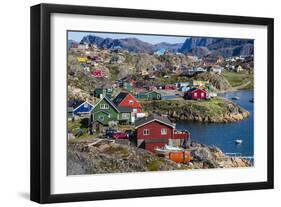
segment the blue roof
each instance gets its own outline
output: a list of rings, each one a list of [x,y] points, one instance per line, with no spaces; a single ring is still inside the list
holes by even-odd
[[[89,104],[91,103],[85,102],[83,103],[77,107],[73,110],[74,114],[89,113],[90,113],[93,107],[93,105]]]

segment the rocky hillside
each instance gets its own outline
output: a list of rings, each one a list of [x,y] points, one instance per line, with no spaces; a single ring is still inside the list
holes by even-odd
[[[118,144],[109,141],[105,139],[96,144],[97,139],[86,139],[88,140],[69,141],[68,146],[67,175],[93,174],[110,173],[135,172],[158,171],[183,170],[193,169],[216,168],[243,167],[251,166],[248,162],[239,158],[231,158],[224,155],[221,150],[215,147],[211,147],[204,145],[192,143],[191,148],[191,155],[193,158],[193,162],[186,164],[180,164],[157,156],[145,150],[133,146]]]
[[[191,80],[196,80],[209,81],[217,92],[229,91],[233,90],[232,86],[231,85],[227,79],[225,78],[223,74],[219,74],[206,72],[204,73],[202,73],[198,74],[191,78]]]
[[[150,111],[157,114],[162,115],[167,115],[170,120],[175,121],[182,120],[202,122],[211,123],[222,123],[233,122],[241,120],[249,116],[249,112],[242,108],[238,105],[233,102],[222,98],[218,97],[211,100],[205,101],[181,100],[171,100],[151,101],[141,102],[144,111]]]
[[[109,173],[132,172],[159,171],[167,171],[172,170],[181,169],[181,166],[179,166],[175,163],[169,160],[155,156],[151,153],[145,150],[131,146],[126,145],[118,144],[104,140],[92,146],[93,140],[83,140],[81,141],[75,141],[69,142],[68,147],[68,175],[89,174]]]

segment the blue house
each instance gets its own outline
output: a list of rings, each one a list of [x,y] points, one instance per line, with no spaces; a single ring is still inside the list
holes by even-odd
[[[153,53],[158,56],[164,55],[166,50],[162,48],[160,49],[159,49],[155,52]]]
[[[78,106],[73,110],[73,112],[75,115],[90,114],[93,107],[94,106],[86,101],[84,102]]]

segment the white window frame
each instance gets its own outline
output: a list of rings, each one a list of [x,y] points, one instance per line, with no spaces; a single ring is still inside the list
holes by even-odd
[[[167,135],[167,129],[166,128],[162,128],[161,131],[161,135]]]
[[[130,116],[129,113],[122,113],[122,119],[129,119]]]
[[[100,104],[100,109],[109,109],[109,105],[107,104]]]
[[[143,135],[147,136],[148,135],[150,134],[150,130],[148,129],[144,129],[143,131]]]
[[[201,98],[204,98],[205,96],[203,92],[201,92]]]
[[[194,95],[194,97],[197,97],[197,92],[195,92]]]
[[[134,101],[133,100],[129,100],[129,105],[133,105],[134,103]]]

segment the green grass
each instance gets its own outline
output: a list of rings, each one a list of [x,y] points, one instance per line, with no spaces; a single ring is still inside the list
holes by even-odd
[[[158,171],[158,170],[160,166],[160,162],[157,160],[152,160],[151,162],[147,163],[147,167],[149,171]]]
[[[129,152],[127,148],[121,147],[113,148],[115,147],[111,147],[109,148],[105,151],[108,151],[106,152],[112,155],[114,154],[114,155],[119,157],[126,158],[129,156]]]
[[[89,135],[88,132],[88,128],[84,127],[80,119],[79,120],[69,121],[68,121],[67,125],[68,129],[72,132],[75,137],[81,139],[79,138],[84,138],[93,137],[93,135]],[[82,130],[82,134],[80,136],[76,136],[77,130],[78,129],[80,128]]]
[[[228,80],[232,87],[238,87],[242,85],[247,83],[248,81],[252,82],[243,89],[249,89],[253,88],[253,75],[251,72],[250,74],[247,72],[246,71],[236,72],[225,71],[223,74],[224,77]]]
[[[143,110],[147,112],[153,112],[151,111],[157,112],[161,114],[164,113],[164,114],[170,111],[174,111],[178,113],[180,113],[186,110],[192,110],[193,112],[197,112],[204,115],[209,116],[219,115],[223,114],[227,112],[226,104],[224,99],[217,97],[210,100],[196,100],[198,101],[192,100],[169,100],[151,101],[147,101],[142,103]]]

